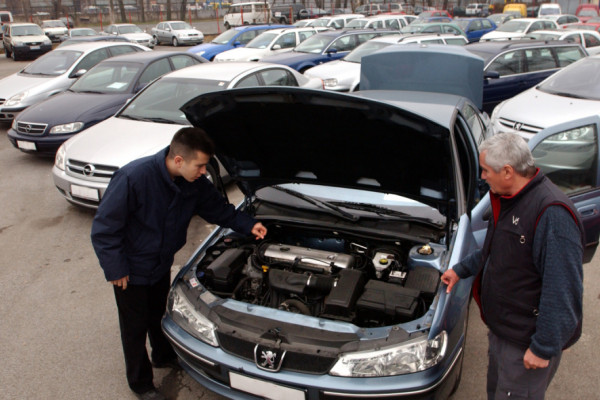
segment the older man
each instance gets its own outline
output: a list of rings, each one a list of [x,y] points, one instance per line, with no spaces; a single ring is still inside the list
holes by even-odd
[[[542,399],[558,367],[563,349],[573,344],[581,335],[583,278],[582,266],[583,246],[583,228],[574,204],[535,166],[531,152],[522,138],[516,134],[500,133],[486,140],[480,147],[481,177],[489,184],[492,213],[483,248],[475,252],[447,271],[441,277],[449,292],[459,279],[477,275],[474,286],[474,295],[481,308],[483,318],[489,329],[489,361],[487,383],[488,399]]]

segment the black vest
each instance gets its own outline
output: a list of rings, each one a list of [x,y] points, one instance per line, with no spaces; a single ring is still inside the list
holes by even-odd
[[[565,207],[570,211],[579,227],[583,246],[583,228],[578,213],[570,199],[555,186],[539,170],[537,175],[518,193],[510,198],[500,197],[500,212],[496,223],[490,222],[483,248],[483,260],[487,261],[481,280],[481,306],[487,325],[496,335],[526,348],[530,346],[531,338],[535,331],[542,284],[542,276],[533,263],[533,243],[536,227],[540,217],[548,206],[557,204]],[[569,342],[574,343],[580,335],[580,323],[573,337]]]

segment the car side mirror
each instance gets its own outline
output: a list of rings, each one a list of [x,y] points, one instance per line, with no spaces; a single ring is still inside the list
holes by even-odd
[[[332,49],[327,50],[327,54],[330,56],[332,55],[330,54],[335,54],[339,51],[335,48],[330,48]]]
[[[70,75],[69,78],[78,78],[85,74],[88,71],[85,69],[80,69]]]
[[[232,44],[234,45],[232,46],[237,47],[241,45],[241,42],[237,41]]]
[[[169,28],[164,29],[169,32],[172,30]]]
[[[273,45],[272,50],[277,50],[281,49],[281,45],[277,44],[274,44],[276,45]]]
[[[496,79],[500,78],[500,76],[499,72],[495,71],[488,71],[484,72],[484,79]]]

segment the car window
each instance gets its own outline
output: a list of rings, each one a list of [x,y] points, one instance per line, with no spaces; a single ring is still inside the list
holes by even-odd
[[[478,116],[478,111],[474,109],[471,105],[467,103],[464,106],[462,110],[463,115],[471,129],[475,141],[478,146],[482,143],[485,138],[484,134],[485,130],[481,120]]]
[[[524,72],[523,58],[523,54],[521,50],[517,51],[512,51],[502,54],[495,59],[486,69],[488,71],[494,71],[499,72],[500,76],[504,76],[516,74]]]
[[[419,43],[428,44],[444,44],[444,41],[441,39],[426,39],[428,40],[423,40]]]
[[[70,89],[74,92],[88,92],[117,93],[127,91],[133,80],[140,69],[140,64],[134,63],[127,63],[118,65],[111,63],[105,63],[97,66],[85,74],[72,85]]]
[[[336,29],[340,29],[344,27],[344,21],[341,19],[335,19],[337,20],[332,20],[331,26],[332,26]]]
[[[263,32],[256,30],[252,30],[254,31],[250,31],[242,33],[236,40],[242,44],[246,44],[249,42],[259,34]]]
[[[159,30],[163,30],[164,28],[164,23],[160,23],[157,25],[157,29]]]
[[[109,48],[110,53],[114,56],[131,53],[143,51],[143,50],[137,47],[132,46],[128,45],[120,45],[118,46],[114,46]]]
[[[469,27],[470,30],[473,31],[478,31],[482,29],[482,24],[480,20],[474,20],[472,24]]]
[[[583,34],[585,42],[585,47],[589,48],[590,47],[595,47],[599,45],[600,45],[600,40],[595,36],[589,33],[585,33]]]
[[[438,25],[434,25],[426,27],[420,32],[425,33],[441,33],[442,31],[441,27]]]
[[[456,34],[458,35],[462,33],[459,30],[452,26],[446,25],[444,25],[444,30],[443,28],[444,33],[447,33]]]
[[[563,40],[564,40],[575,43],[581,44],[581,38],[579,33],[574,33],[564,37]]]
[[[532,72],[545,70],[557,68],[557,66],[550,48],[536,48],[534,49],[529,49],[525,50],[525,54],[528,68],[528,72]]]
[[[481,21],[482,30],[483,29],[491,29],[493,28],[491,22],[489,20],[485,19]]]
[[[570,46],[568,47],[558,47],[554,49],[560,67],[564,67],[586,56],[585,55],[582,49],[578,46]]]
[[[350,51],[356,47],[355,36],[356,35],[346,35],[335,40],[329,48],[330,49],[337,49],[338,52]]]
[[[399,20],[386,20],[385,23],[385,28],[394,29],[400,29],[400,25],[398,21]]]
[[[248,76],[239,81],[235,86],[237,88],[243,87],[247,87],[260,86],[260,83],[258,78],[256,74],[252,74]]]
[[[278,38],[274,44],[275,45],[280,45],[281,49],[292,48],[296,46],[296,34],[293,32],[289,33],[287,33]]]
[[[175,69],[176,70],[190,66],[194,65],[199,64],[199,61],[192,57],[185,55],[175,55],[177,56],[170,57],[170,59]]]
[[[541,21],[537,21],[533,23],[527,31],[529,34],[529,32],[533,32],[539,30],[544,29],[544,26]]]
[[[304,31],[302,32],[298,32],[299,40],[301,42],[302,42],[316,33],[315,31]]]
[[[108,58],[110,56],[108,51],[105,47],[92,52],[85,56],[84,57],[75,68],[74,71],[85,70],[89,70],[101,61]]]
[[[536,160],[536,164],[565,194],[571,194],[588,190],[594,188],[597,177],[598,161],[597,157],[598,151],[597,134],[595,125],[590,125],[549,136],[540,142],[532,151],[533,156]],[[568,155],[577,153],[577,162],[574,166],[569,160],[574,159]]]
[[[467,41],[461,37],[456,37],[458,38],[446,38],[445,40],[446,44],[451,45],[466,45]]]
[[[556,28],[555,24],[551,21],[543,21],[543,29],[556,29]]]
[[[297,80],[295,78],[289,71],[282,69],[268,69],[270,70],[261,71],[260,75],[265,85],[270,86],[298,86]]]
[[[171,71],[171,68],[168,59],[162,59],[156,61],[149,65],[146,69],[142,74],[139,80],[139,84],[144,86],[153,80]]]

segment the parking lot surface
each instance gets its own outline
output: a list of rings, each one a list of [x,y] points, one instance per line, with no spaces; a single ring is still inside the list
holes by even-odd
[[[116,309],[111,286],[105,280],[90,242],[90,230],[94,212],[71,205],[64,200],[54,187],[51,175],[52,159],[35,157],[14,149],[5,136],[9,125],[0,125],[0,158],[1,184],[0,199],[0,258],[0,399],[135,399],[126,382]],[[584,266],[585,279],[583,336],[578,344],[564,354],[562,363],[547,395],[547,400],[582,399],[598,399],[600,388],[598,376],[600,309],[600,274],[599,255],[592,262]],[[452,399],[457,400],[485,399],[485,378],[487,362],[487,336],[476,306],[472,303],[461,385]],[[223,399],[192,380],[187,374],[166,369],[155,369],[155,384],[171,399]],[[196,217],[189,228],[187,245],[176,255],[174,271],[184,263],[210,230],[210,225]],[[27,61],[17,62],[1,57],[0,62],[0,78],[12,73],[27,65]],[[172,47],[158,46],[158,50],[171,51]]]

